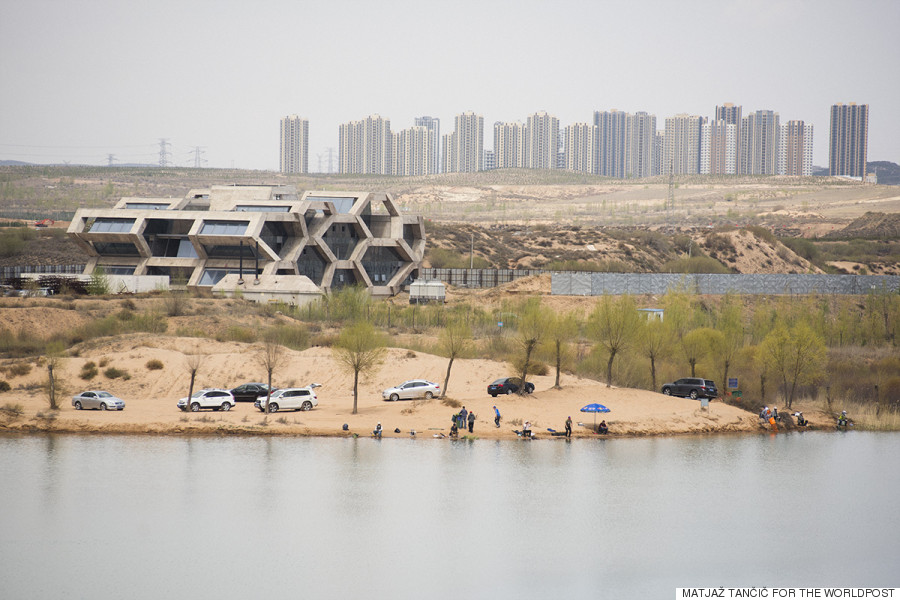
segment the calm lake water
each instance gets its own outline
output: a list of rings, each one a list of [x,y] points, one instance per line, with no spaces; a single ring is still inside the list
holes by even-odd
[[[506,598],[566,596],[581,598],[673,598],[677,587],[761,587],[900,586],[900,434],[802,432],[792,434],[604,440],[473,441],[372,439],[161,438],[145,436],[0,436],[0,598],[60,598]]]

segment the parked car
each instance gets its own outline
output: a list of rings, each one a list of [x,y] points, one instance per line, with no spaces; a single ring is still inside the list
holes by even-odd
[[[522,382],[521,378],[515,377],[509,377],[496,380],[488,385],[487,391],[490,396],[495,397],[499,394],[509,394],[518,393],[522,386]],[[535,388],[534,383],[525,381],[524,393],[532,393]]]
[[[425,398],[423,399],[430,399],[440,394],[440,385],[426,380],[409,380],[397,386],[384,390],[382,394],[384,400],[395,401],[399,400]]]
[[[682,378],[672,383],[667,383],[662,386],[662,393],[666,395],[689,397],[693,399],[702,398],[717,398],[718,392],[714,381],[700,378]]]
[[[125,401],[117,397],[106,391],[94,390],[83,392],[72,397],[72,404],[76,410],[88,409],[111,410],[124,410],[125,406]]]
[[[231,392],[236,402],[241,401],[255,402],[259,396],[265,396],[269,389],[267,384],[263,383],[246,383],[232,389]],[[272,387],[272,392],[276,391],[277,388]]]
[[[184,410],[187,405],[193,413],[203,409],[207,409],[228,411],[233,407],[235,403],[233,395],[229,390],[219,389],[204,389],[193,393],[190,399],[186,398],[180,399],[177,404],[178,408]]]
[[[307,411],[318,405],[317,396],[313,390],[322,385],[314,383],[308,386],[300,388],[285,388],[274,391],[269,397],[269,412],[273,413],[282,410],[296,410]],[[263,394],[262,396],[258,397],[254,405],[260,411],[265,412],[267,394]]]

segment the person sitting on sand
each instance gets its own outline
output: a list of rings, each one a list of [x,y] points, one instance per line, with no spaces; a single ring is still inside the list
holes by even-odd
[[[458,437],[458,427],[456,422],[454,422],[451,427],[450,430],[449,437],[454,438]]]
[[[532,434],[531,429],[531,425],[529,421],[526,421],[523,426],[523,430],[522,433],[523,437],[530,438]]]
[[[380,439],[382,436],[382,423],[378,422],[374,431],[373,432],[373,436]]]
[[[606,420],[602,420],[598,427],[597,433],[600,434],[607,434],[608,432],[608,427],[605,421]]]
[[[804,427],[808,425],[808,420],[803,416],[802,412],[797,411],[799,412],[795,412],[793,416],[797,419],[797,425],[801,427]]]
[[[837,424],[837,428],[845,428],[852,425],[852,421],[848,417],[846,411],[842,411],[841,415],[838,417]]]

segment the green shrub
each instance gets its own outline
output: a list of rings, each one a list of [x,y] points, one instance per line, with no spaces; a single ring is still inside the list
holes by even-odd
[[[310,343],[310,335],[307,329],[302,323],[287,325],[278,325],[269,329],[263,337],[267,338],[271,335],[275,342],[283,346],[296,350],[303,350],[309,347]]]
[[[239,326],[231,326],[216,335],[216,340],[221,342],[228,341],[247,343],[253,343],[257,341],[257,333],[251,328]]]
[[[433,268],[469,268],[470,265],[477,269],[482,269],[491,268],[492,264],[487,260],[479,256],[470,257],[468,254],[464,255],[447,249],[439,248],[432,248],[427,251],[427,259]]]
[[[705,256],[694,256],[689,258],[685,257],[671,260],[662,265],[661,272],[668,273],[686,273],[693,274],[702,273],[725,274],[732,272],[720,262],[712,258]]]
[[[164,365],[162,361],[158,359],[150,359],[145,365],[148,370],[160,370],[164,368]]]
[[[22,376],[26,375],[30,373],[32,369],[31,365],[27,363],[16,363],[9,366],[6,370],[7,374],[11,377],[15,377]]]
[[[130,375],[125,370],[112,366],[104,370],[104,376],[109,379],[118,379],[116,378],[130,379]]]
[[[21,417],[24,413],[24,407],[20,404],[7,403],[0,408],[0,412],[9,417],[13,419]]]
[[[84,380],[91,380],[98,374],[98,370],[96,364],[92,361],[86,363],[82,366],[80,374],[80,378]]]
[[[0,380],[0,393],[5,392],[7,392],[11,390],[11,386],[8,382],[4,380]]]

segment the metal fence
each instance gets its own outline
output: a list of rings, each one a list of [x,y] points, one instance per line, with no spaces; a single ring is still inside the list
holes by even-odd
[[[900,276],[829,275],[823,274],[638,274],[571,272],[559,272],[552,275],[551,291],[553,295],[596,295],[645,294],[661,295],[670,290],[682,290],[692,293],[718,295],[729,293],[767,295],[813,294],[834,294],[857,295],[878,291],[887,291],[897,293],[900,289]]]
[[[493,287],[510,282],[523,277],[543,274],[549,272],[538,269],[448,269],[426,268],[420,270],[419,279],[426,280],[438,280],[456,287],[479,288]]]
[[[24,274],[30,274],[34,273],[39,274],[82,274],[86,265],[84,264],[76,264],[74,265],[50,265],[20,266],[0,267],[0,280],[20,277]]]

